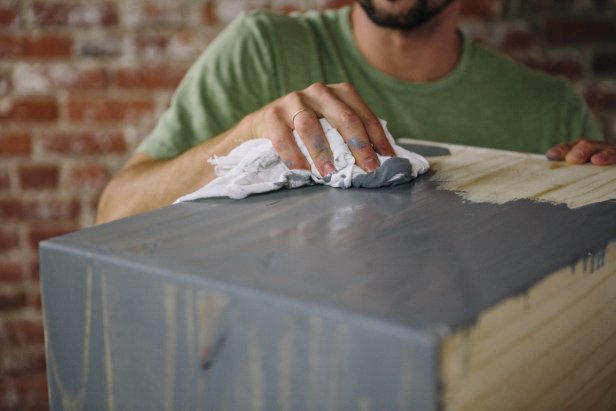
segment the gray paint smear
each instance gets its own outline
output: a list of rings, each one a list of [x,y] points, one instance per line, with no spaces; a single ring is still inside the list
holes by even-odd
[[[454,329],[471,324],[483,310],[506,298],[526,291],[550,273],[574,263],[592,252],[601,252],[609,241],[616,239],[616,202],[610,201],[572,210],[564,206],[520,200],[501,205],[466,202],[454,193],[440,190],[425,176],[411,183],[391,188],[341,190],[318,186],[253,196],[243,200],[213,199],[180,204],[142,215],[81,231],[52,240],[55,246],[68,247],[93,258],[109,258],[157,267],[179,274],[245,288],[264,295],[274,294],[280,297],[388,322],[404,327],[434,329],[444,325]]]
[[[352,182],[352,186],[358,188],[378,188],[386,186],[392,186],[407,183],[414,179],[412,166],[409,160],[404,158],[393,157],[388,159],[375,171],[364,174],[360,174],[354,177]],[[395,176],[397,176],[396,180],[390,182],[389,180]]]

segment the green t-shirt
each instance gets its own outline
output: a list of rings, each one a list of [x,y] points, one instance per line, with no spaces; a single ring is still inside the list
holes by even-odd
[[[351,82],[377,116],[386,120],[392,136],[520,151],[542,153],[555,144],[582,137],[603,139],[601,132],[582,99],[565,80],[531,70],[474,44],[464,36],[462,57],[455,69],[445,77],[429,83],[408,83],[386,75],[369,65],[355,44],[349,21],[349,7],[323,12],[310,12],[288,16],[262,11],[243,13],[221,33],[190,69],[175,93],[172,103],[150,135],[143,142],[137,150],[158,159],[174,157],[202,141],[230,129],[246,115],[289,92],[303,89],[316,82],[332,83]]]

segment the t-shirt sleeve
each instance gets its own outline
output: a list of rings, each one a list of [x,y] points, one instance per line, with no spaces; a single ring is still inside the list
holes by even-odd
[[[215,39],[188,71],[173,95],[172,101],[151,132],[138,147],[137,151],[158,159],[172,158],[203,141],[213,137],[233,127],[246,115],[258,109],[275,98],[273,91],[275,87],[270,84],[274,75],[267,38],[259,28],[259,19],[253,11],[239,16]]]

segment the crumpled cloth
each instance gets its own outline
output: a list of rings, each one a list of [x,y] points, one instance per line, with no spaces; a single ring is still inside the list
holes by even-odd
[[[385,121],[381,120],[384,131],[395,152],[396,157],[378,156],[381,165],[377,170],[368,173],[357,166],[349,148],[338,131],[330,125],[327,120],[321,118],[320,122],[333,153],[336,172],[324,177],[320,175],[299,135],[294,130],[294,137],[299,147],[311,166],[311,171],[294,169],[289,169],[280,158],[274,149],[269,139],[255,139],[247,141],[234,149],[226,156],[209,158],[208,162],[215,167],[216,178],[194,192],[178,198],[175,203],[204,198],[221,197],[228,197],[232,199],[242,199],[252,194],[268,192],[286,188],[290,189],[315,184],[321,184],[339,188],[360,187],[372,188],[402,184],[410,181],[429,170],[429,163],[423,156],[409,151],[397,145],[387,129]]]

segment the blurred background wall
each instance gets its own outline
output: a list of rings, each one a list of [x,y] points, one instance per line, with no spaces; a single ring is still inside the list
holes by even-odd
[[[343,0],[0,0],[0,410],[30,410],[47,408],[47,392],[38,272],[37,245],[41,240],[93,224],[97,200],[104,185],[150,129],[169,101],[172,92],[191,63],[225,25],[242,10],[264,8],[285,12],[299,9],[337,7],[351,2]],[[609,139],[616,142],[616,0],[463,0],[463,29],[479,42],[537,69],[567,77],[584,96],[601,122]]]

